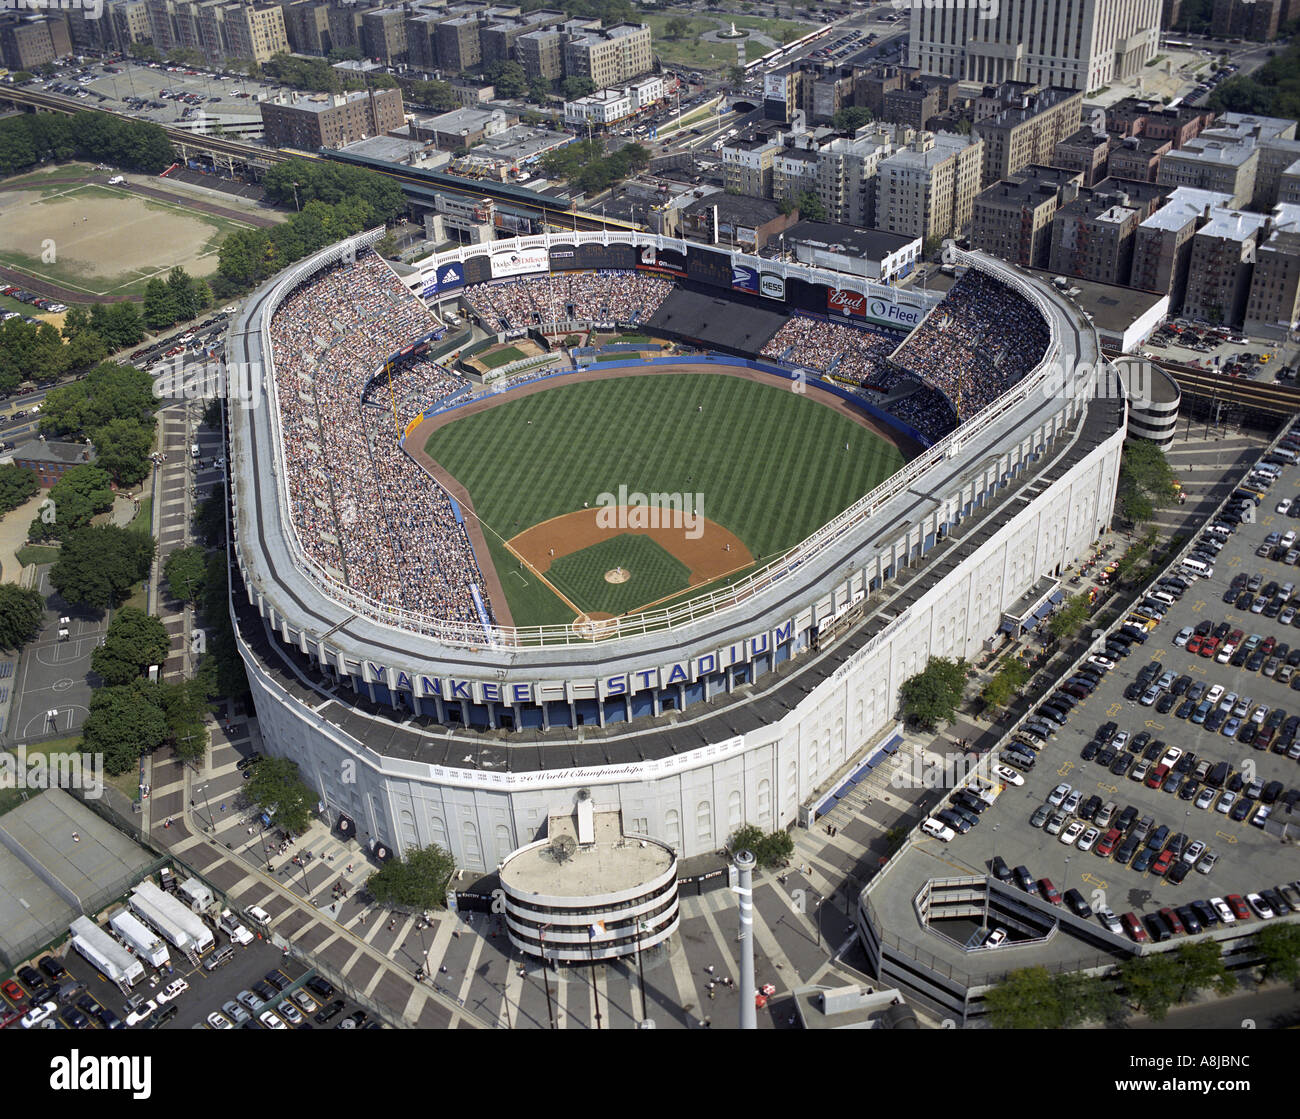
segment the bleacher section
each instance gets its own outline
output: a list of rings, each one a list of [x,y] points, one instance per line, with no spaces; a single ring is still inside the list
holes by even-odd
[[[419,411],[463,388],[464,383],[430,361],[418,359],[393,368],[392,375],[377,372],[387,358],[437,327],[437,322],[376,254],[365,252],[355,261],[317,274],[283,300],[270,326],[291,514],[303,549],[342,583],[377,600],[449,618],[477,622],[482,618],[474,590],[482,577],[466,535],[441,487],[399,449],[399,432]]]
[[[565,273],[501,280],[469,286],[463,293],[464,300],[491,331],[505,331],[573,319],[634,324],[647,321],[673,289],[672,281],[642,273],[605,271],[584,273]]]

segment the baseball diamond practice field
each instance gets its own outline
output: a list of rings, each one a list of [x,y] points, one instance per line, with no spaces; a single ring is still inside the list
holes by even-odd
[[[897,470],[916,449],[834,395],[744,367],[682,364],[591,370],[536,382],[502,397],[487,397],[420,423],[411,432],[405,447],[460,502],[498,620],[518,627],[603,619],[665,606],[698,590],[736,578],[794,545]]]

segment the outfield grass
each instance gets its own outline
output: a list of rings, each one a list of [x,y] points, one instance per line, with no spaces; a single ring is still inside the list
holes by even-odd
[[[476,359],[489,369],[496,368],[514,361],[523,359],[526,355],[516,347],[509,346],[501,350],[474,355]]]
[[[501,543],[539,522],[598,503],[600,495],[626,485],[629,491],[702,494],[697,511],[737,535],[760,563],[791,547],[902,466],[904,457],[891,443],[806,396],[724,374],[686,373],[620,377],[555,387],[452,422],[429,437],[425,451],[468,489],[486,534],[516,625],[562,624],[572,620],[572,611],[520,567]],[[621,563],[602,558],[600,573]]]
[[[587,612],[601,612],[618,615],[637,609],[688,587],[690,572],[688,567],[648,536],[627,533],[619,535],[554,561],[547,573],[547,578],[563,593]],[[605,581],[605,573],[619,566],[626,568],[631,576],[626,582],[614,584]]]

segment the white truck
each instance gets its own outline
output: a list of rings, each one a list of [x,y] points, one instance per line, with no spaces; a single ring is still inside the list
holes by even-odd
[[[221,930],[227,933],[232,943],[245,946],[253,942],[254,936],[228,909],[222,911],[218,923]]]

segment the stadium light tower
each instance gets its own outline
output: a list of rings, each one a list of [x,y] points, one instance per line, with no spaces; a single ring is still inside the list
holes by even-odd
[[[739,940],[741,946],[739,976],[740,984],[739,1029],[757,1029],[755,976],[754,967],[752,893],[752,872],[756,861],[754,855],[746,849],[736,853],[733,861],[738,873],[736,889],[739,900]]]

